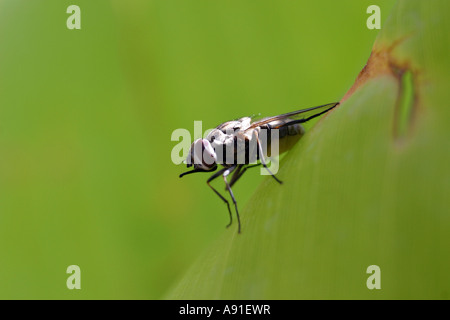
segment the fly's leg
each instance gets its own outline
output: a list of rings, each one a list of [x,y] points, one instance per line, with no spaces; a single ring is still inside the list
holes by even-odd
[[[242,232],[241,231],[241,227],[240,218],[238,210],[237,203],[235,199],[234,195],[231,189],[231,187],[226,178],[232,171],[236,169],[237,165],[233,165],[233,166],[224,171],[222,175],[228,191],[229,192],[233,202],[235,206],[236,213],[238,222],[238,233]]]
[[[244,165],[243,164],[239,164],[236,169],[233,173],[232,178],[231,176],[230,187],[231,187],[242,174],[243,172],[241,171]],[[227,191],[227,189],[225,186],[225,191]]]
[[[228,225],[226,227],[228,228],[232,223],[232,215],[230,206],[228,200],[224,197],[212,186],[211,186],[210,182],[221,175],[228,174],[236,168],[234,167],[231,171],[230,169],[232,168],[224,168],[220,170],[210,177],[207,181],[208,186],[226,203],[228,209],[230,221]],[[227,174],[226,171],[229,171]]]
[[[234,172],[230,182],[230,187],[232,187],[237,181],[245,172],[247,169],[259,166],[262,164],[260,163],[257,164],[249,165],[245,167],[241,170],[241,169],[243,165],[239,165],[241,166]]]
[[[259,158],[263,166],[269,173],[278,183],[282,184],[282,181],[277,178],[270,170],[267,166],[266,163],[261,144],[261,142],[260,142],[258,133],[255,129],[254,136],[255,136],[259,152]]]

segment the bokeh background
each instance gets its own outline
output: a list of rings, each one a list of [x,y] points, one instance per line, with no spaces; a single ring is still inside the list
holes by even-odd
[[[183,127],[193,132],[194,120],[202,120],[204,130],[227,120],[254,114],[272,115],[339,100],[350,87],[369,56],[377,31],[366,29],[367,8],[373,1],[270,1],[236,0],[223,2],[202,0],[128,1],[0,0],[0,299],[160,299],[173,286],[199,254],[223,232],[236,232],[236,228],[224,229],[229,220],[225,205],[205,186],[206,175],[177,177],[186,168],[171,163],[171,151],[177,142],[171,141],[172,130]],[[239,204],[243,207],[263,178],[254,172],[248,174],[233,188]],[[68,290],[66,268],[73,263],[81,267],[81,290]],[[68,30],[66,9],[71,3],[81,7],[81,30]],[[395,1],[379,0],[383,24]]]

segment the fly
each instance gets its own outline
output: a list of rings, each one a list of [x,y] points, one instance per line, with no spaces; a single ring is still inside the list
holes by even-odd
[[[200,172],[212,172],[218,169],[218,163],[222,167],[207,180],[207,184],[220,198],[227,206],[230,220],[227,228],[232,224],[232,215],[229,201],[211,185],[212,181],[221,176],[234,204],[238,223],[238,232],[241,233],[241,226],[237,203],[231,188],[245,172],[249,168],[262,165],[277,183],[283,184],[270,170],[266,164],[267,148],[264,150],[261,137],[263,133],[278,130],[279,155],[289,150],[302,137],[305,132],[304,128],[301,124],[311,120],[327,112],[337,106],[339,102],[327,104],[253,121],[252,117],[244,117],[240,119],[223,123],[214,129],[203,139],[197,139],[192,143],[186,161],[188,167],[193,166],[193,170],[180,174],[180,178],[188,174]],[[266,146],[272,143],[271,138],[267,134]],[[226,178],[232,173],[230,181]]]

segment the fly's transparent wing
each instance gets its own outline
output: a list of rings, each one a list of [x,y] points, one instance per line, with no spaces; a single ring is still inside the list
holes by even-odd
[[[301,122],[306,122],[329,111],[339,104],[339,102],[332,103],[300,110],[271,117],[267,117],[257,121],[253,122],[245,131],[247,131],[268,123],[279,120],[287,119],[297,120],[295,119],[301,120],[299,119],[305,120]]]

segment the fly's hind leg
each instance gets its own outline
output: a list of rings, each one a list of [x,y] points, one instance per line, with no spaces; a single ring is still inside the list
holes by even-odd
[[[282,184],[282,181],[277,178],[270,170],[267,166],[266,163],[263,151],[259,137],[258,131],[255,130],[254,135],[254,137],[256,140],[257,145],[259,154],[259,159],[264,168],[268,171],[271,176],[280,184]]]

